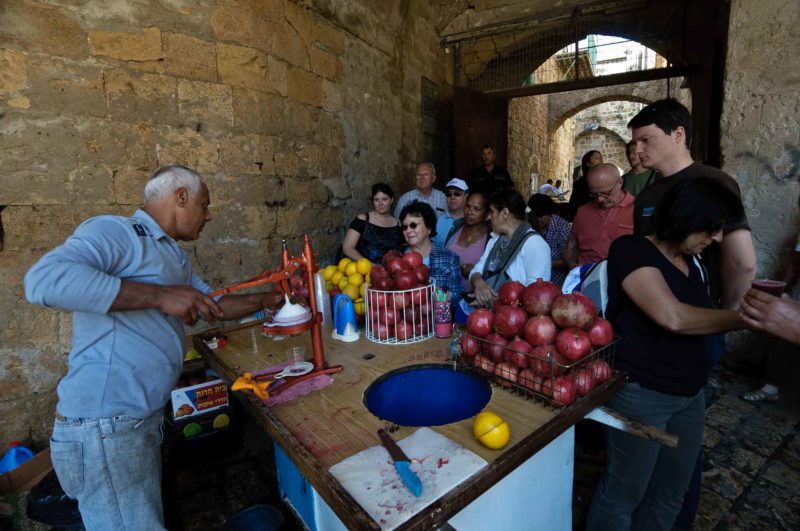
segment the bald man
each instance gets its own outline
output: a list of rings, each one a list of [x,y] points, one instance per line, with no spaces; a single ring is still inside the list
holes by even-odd
[[[592,201],[579,208],[574,219],[570,236],[564,254],[565,259],[571,268],[584,264],[598,262],[607,258],[610,245],[617,237],[633,233],[634,197],[622,188],[623,181],[618,168],[614,164],[604,163],[591,168],[586,178],[590,197]]]

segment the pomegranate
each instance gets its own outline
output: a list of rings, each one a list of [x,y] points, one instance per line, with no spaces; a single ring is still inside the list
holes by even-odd
[[[554,345],[547,345],[534,348],[530,358],[531,368],[536,373],[546,377],[561,375],[565,369],[563,366],[568,364],[569,360],[559,353]]]
[[[525,286],[519,282],[515,281],[509,281],[502,285],[498,292],[499,300],[504,304],[517,306],[525,290]]]
[[[576,361],[588,355],[591,351],[591,342],[587,333],[578,328],[567,328],[559,333],[556,339],[556,347],[558,351],[570,360]]]
[[[417,319],[413,324],[414,334],[417,336],[423,336],[428,334],[432,332],[432,330],[429,326],[427,319]]]
[[[529,318],[523,328],[523,333],[525,340],[533,346],[537,346],[554,344],[558,331],[557,327],[551,318],[545,315],[540,315]]]
[[[421,306],[423,302],[423,290],[415,289],[409,293],[411,302],[412,305],[416,308]]]
[[[597,310],[596,306],[592,300],[579,293],[563,295],[554,301],[551,310],[551,314],[554,321],[559,327],[565,328],[574,327],[582,329],[586,329],[594,321],[597,316]]]
[[[379,290],[389,290],[393,289],[394,285],[392,278],[388,274],[384,276],[371,277],[370,283],[370,287]]]
[[[412,268],[416,267],[423,264],[423,258],[421,254],[415,251],[410,251],[403,256],[403,260]]]
[[[391,338],[394,334],[393,327],[381,322],[375,321],[372,327],[372,331],[375,337],[380,340],[387,340]]]
[[[486,336],[485,340],[482,344],[482,353],[493,360],[495,362],[499,362],[503,361],[508,340],[501,336],[493,333]]]
[[[511,385],[507,382],[517,382],[519,370],[516,366],[506,362],[502,362],[495,365],[494,374],[499,378],[496,378],[496,382],[502,386],[507,387]]]
[[[460,339],[461,352],[463,356],[470,357],[475,357],[480,351],[481,345],[479,341],[475,338],[469,335],[462,335]]]
[[[474,359],[474,363],[475,367],[481,370],[489,373],[493,373],[495,368],[495,363],[490,359],[482,355],[477,355]]]
[[[394,258],[390,260],[386,266],[387,271],[393,276],[397,275],[398,273],[407,269],[407,264],[400,258]]]
[[[612,374],[612,370],[609,364],[603,360],[595,359],[587,363],[585,368],[591,372],[597,385],[611,378]]]
[[[499,308],[495,311],[494,326],[495,332],[505,337],[509,338],[520,335],[523,327],[527,319],[527,315],[523,309],[519,307],[506,305]]]
[[[589,327],[587,330],[592,345],[599,347],[609,344],[614,339],[614,332],[613,327],[609,321],[598,317]]]
[[[537,281],[527,286],[524,291],[521,298],[522,305],[528,314],[532,316],[541,315],[550,315],[552,305],[555,300],[563,294],[557,284],[537,279]]]
[[[388,265],[392,260],[397,259],[402,259],[402,254],[396,251],[389,251],[384,255],[382,259],[382,263],[384,268],[389,269]]]
[[[518,383],[523,386],[528,388],[538,393],[542,392],[542,377],[536,374],[530,369],[524,369],[519,372],[518,379]]]
[[[414,328],[411,322],[403,321],[398,321],[395,328],[395,334],[398,341],[406,341],[414,338],[415,333]]]
[[[406,270],[402,270],[395,273],[394,278],[394,283],[397,290],[408,290],[416,287],[417,283],[417,277],[413,271]]]
[[[414,272],[417,278],[417,280],[420,285],[424,285],[428,283],[429,279],[429,266],[421,264],[414,267]]]
[[[390,294],[387,298],[387,304],[391,307],[395,308],[400,311],[404,311],[403,309],[410,304],[411,298],[409,293],[396,293]]]
[[[575,383],[568,376],[561,376],[563,377],[555,378],[552,382],[546,381],[543,385],[543,392],[545,387],[549,388],[545,394],[552,397],[554,401],[562,405],[570,405],[577,399],[577,389]]]
[[[369,272],[370,279],[374,280],[374,279],[382,277],[389,277],[389,273],[383,266],[379,265],[373,265]]]
[[[505,350],[504,355],[506,361],[514,365],[520,369],[524,369],[529,367],[530,354],[534,348],[527,342],[519,338],[517,338],[510,342]]]
[[[591,371],[585,368],[583,368],[575,372],[571,375],[576,387],[577,391],[580,396],[584,396],[590,392],[596,385],[595,379]]]
[[[477,309],[470,314],[467,319],[467,330],[469,334],[482,338],[485,338],[492,330],[494,321],[494,317],[491,311],[487,309]]]

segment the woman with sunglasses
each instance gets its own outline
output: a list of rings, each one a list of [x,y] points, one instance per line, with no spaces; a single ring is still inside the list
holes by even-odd
[[[382,183],[377,183],[372,186],[372,198],[373,210],[367,213],[358,214],[349,227],[342,244],[342,251],[344,255],[355,261],[365,257],[374,263],[379,263],[386,252],[402,249],[403,237],[397,221],[392,215],[391,209],[394,198],[394,192],[388,184]]]
[[[493,232],[485,249],[478,262],[468,275],[474,289],[475,305],[490,307],[497,298],[499,288],[506,282],[512,280],[519,282],[526,286],[540,278],[549,281],[551,273],[551,254],[548,245],[526,220],[525,215],[526,204],[522,196],[516,191],[507,189],[496,192],[489,201],[489,218]]]
[[[713,242],[722,241],[724,221],[741,217],[744,213],[741,201],[733,192],[713,179],[697,177],[679,181],[664,195],[653,215],[654,234],[650,236],[621,235],[611,246],[608,259],[608,303],[606,315],[621,338],[616,347],[615,368],[629,373],[628,383],[605,405],[643,424],[652,425],[678,436],[678,447],[671,448],[613,428],[606,428],[608,471],[597,487],[587,521],[587,530],[669,530],[673,528],[692,474],[702,441],[705,422],[705,388],[709,370],[707,337],[746,326],[737,311],[714,309],[708,290],[708,274],[698,255]]]
[[[451,301],[451,307],[455,307],[463,295],[463,289],[459,273],[459,260],[457,255],[448,249],[435,245],[431,239],[436,233],[437,216],[429,204],[418,201],[414,201],[403,208],[400,214],[401,229],[408,247],[406,252],[415,251],[423,257],[423,263],[429,267],[429,277],[439,288],[450,293]]]
[[[452,251],[459,257],[461,278],[465,293],[470,293],[474,290],[468,278],[469,274],[484,252],[488,239],[489,230],[487,221],[488,217],[488,200],[485,193],[481,191],[471,192],[467,197],[462,223],[455,225],[451,235],[446,240],[446,247]]]

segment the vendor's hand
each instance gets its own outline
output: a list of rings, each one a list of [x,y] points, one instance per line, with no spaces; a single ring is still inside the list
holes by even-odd
[[[750,289],[742,299],[740,313],[745,323],[752,329],[769,333],[800,345],[800,304],[790,298],[787,294],[783,294],[780,298],[756,289]]]
[[[476,302],[481,306],[486,307],[491,307],[495,300],[497,299],[498,295],[482,278],[478,278],[474,283],[474,290]]]
[[[218,318],[223,318],[223,311],[219,304],[210,297],[189,286],[181,285],[161,286],[158,291],[158,301],[156,306],[165,314],[181,318],[186,325],[194,325],[201,316],[210,324],[214,324]]]
[[[262,308],[271,310],[273,311],[279,309],[283,305],[285,301],[284,294],[278,291],[267,291],[259,293],[261,300],[261,304]]]

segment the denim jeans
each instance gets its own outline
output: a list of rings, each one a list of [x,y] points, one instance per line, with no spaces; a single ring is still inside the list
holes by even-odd
[[[638,383],[629,383],[605,405],[642,423],[655,426],[679,437],[678,448],[670,448],[637,436],[612,428],[606,428],[608,468],[595,493],[587,520],[587,531],[623,531],[631,529],[653,531],[671,529],[682,504],[697,458],[704,430],[705,398],[702,390],[692,397],[675,396],[641,388]]]
[[[122,416],[103,418],[69,418],[57,417],[51,440],[51,457],[59,482],[67,495],[77,500],[84,525],[87,530],[164,530],[161,488],[161,460],[160,453],[162,414],[158,413],[144,419]]]

